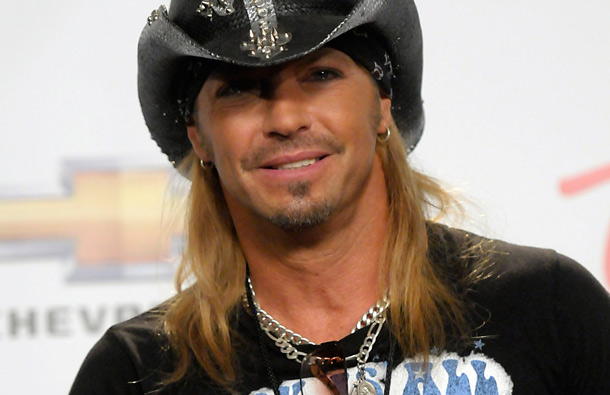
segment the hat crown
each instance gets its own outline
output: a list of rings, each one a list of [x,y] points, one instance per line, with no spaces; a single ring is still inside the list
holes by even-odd
[[[199,45],[207,49],[223,59],[229,59],[233,62],[247,65],[268,64],[282,61],[294,55],[294,50],[275,57],[290,46],[277,50],[273,47],[287,44],[294,39],[300,52],[306,42],[317,44],[326,38],[354,9],[362,1],[352,0],[243,0],[223,1],[173,0],[169,12],[169,19],[185,32]],[[265,52],[265,41],[269,44],[267,49],[275,50],[272,54]],[[321,24],[321,19],[329,22]]]

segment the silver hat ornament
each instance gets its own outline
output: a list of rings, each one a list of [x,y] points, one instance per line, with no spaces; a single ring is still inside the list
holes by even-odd
[[[245,5],[250,23],[249,41],[246,41],[241,44],[241,49],[247,51],[253,56],[265,59],[269,59],[281,52],[285,50],[284,45],[288,43],[291,39],[291,33],[287,32],[280,34],[278,31],[277,20],[275,8],[272,0],[243,0]]]

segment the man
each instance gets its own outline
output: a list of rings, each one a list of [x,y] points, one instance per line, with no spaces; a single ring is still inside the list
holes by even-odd
[[[110,329],[89,354],[72,388],[72,394],[206,394],[229,393],[262,394],[511,394],[604,394],[610,392],[610,296],[580,265],[551,251],[520,247],[483,239],[433,223],[426,218],[447,212],[454,202],[434,181],[410,169],[405,156],[415,147],[423,128],[421,85],[421,33],[413,1],[282,1],[278,0],[202,1],[179,0],[152,13],[139,45],[139,86],[142,109],[152,136],[178,169],[192,181],[187,244],[177,276],[177,296],[155,309]]]

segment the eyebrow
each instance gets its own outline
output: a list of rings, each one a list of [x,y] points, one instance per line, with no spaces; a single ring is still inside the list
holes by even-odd
[[[299,70],[317,62],[323,57],[328,56],[333,60],[337,57],[330,51],[325,51],[325,47],[301,58],[288,62],[275,65],[258,67],[254,66],[244,66],[233,64],[226,64],[220,65],[209,75],[222,79],[226,79],[236,77],[245,77],[267,75],[275,75],[274,69],[275,70],[292,62],[296,63],[295,68]]]
[[[210,77],[215,77],[219,78],[224,79],[238,75],[242,75],[247,74],[253,72],[252,68],[243,66],[233,65],[226,65],[217,68],[210,73]]]

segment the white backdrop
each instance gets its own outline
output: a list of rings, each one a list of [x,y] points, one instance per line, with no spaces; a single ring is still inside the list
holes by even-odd
[[[171,192],[163,192],[170,169],[149,136],[140,114],[136,91],[136,43],[149,12],[159,5],[159,0],[89,2],[66,0],[61,3],[0,1],[4,13],[0,45],[0,278],[0,379],[3,394],[66,393],[86,352],[109,325],[161,301],[171,294],[170,263],[173,230],[159,230],[171,210],[163,207]],[[419,167],[457,188],[475,204],[467,228],[514,242],[554,248],[578,260],[607,285],[610,262],[610,28],[610,4],[606,1],[569,2],[565,0],[458,1],[420,0],[419,6],[424,32],[425,54],[424,93],[427,122],[425,135],[412,157]]]

